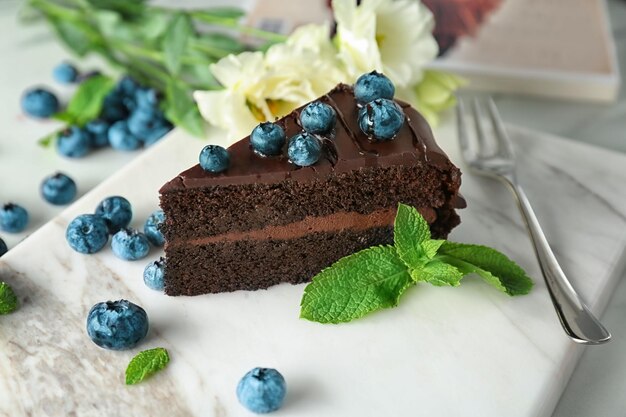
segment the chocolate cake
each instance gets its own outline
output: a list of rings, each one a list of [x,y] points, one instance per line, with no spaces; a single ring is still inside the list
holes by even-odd
[[[170,295],[192,295],[240,290],[257,290],[285,282],[297,284],[308,281],[321,270],[344,256],[374,245],[393,243],[393,223],[398,202],[415,206],[429,223],[434,237],[443,238],[460,222],[455,210],[465,205],[459,194],[460,173],[435,142],[428,124],[418,112],[407,104],[396,100],[405,116],[403,124],[393,140],[375,142],[360,129],[357,117],[361,106],[357,104],[352,87],[341,84],[318,100],[331,106],[337,114],[335,128],[326,135],[315,135],[322,142],[322,156],[314,165],[301,167],[288,161],[286,145],[279,156],[263,157],[252,151],[249,135],[228,148],[231,163],[226,171],[219,173],[207,172],[197,165],[183,172],[162,187],[160,200],[167,219],[162,229],[166,240],[165,292]],[[300,115],[304,106],[275,122],[289,138],[301,132]]]

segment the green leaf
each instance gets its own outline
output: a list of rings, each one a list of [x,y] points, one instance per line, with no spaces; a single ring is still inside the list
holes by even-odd
[[[82,125],[95,118],[100,114],[104,99],[109,92],[113,89],[115,82],[112,78],[102,75],[98,75],[88,79],[81,83],[68,105],[66,111],[55,115],[55,118],[65,121],[72,124]]]
[[[137,384],[153,374],[163,369],[169,362],[170,358],[167,350],[161,347],[143,351],[136,355],[130,362],[125,373],[125,381],[127,385]]]
[[[188,40],[193,35],[193,27],[187,13],[179,12],[173,15],[168,28],[165,33],[163,41],[163,51],[165,55],[165,66],[172,75],[177,75],[180,70],[183,56],[187,47]]]
[[[437,259],[454,266],[464,274],[475,273],[482,277],[485,281],[502,291],[512,296],[527,294],[532,289],[533,283],[531,279],[522,268],[503,254],[491,248],[485,246],[450,242],[446,241],[441,247],[436,258]]]
[[[395,249],[391,246],[380,246],[366,249],[343,258],[314,277],[312,282],[306,287],[301,303],[301,317],[313,321],[324,323],[332,323],[347,322],[379,309],[396,306],[400,297],[409,286],[413,283],[405,265],[398,257]]]
[[[58,136],[63,129],[62,129],[55,131],[43,137],[38,140],[38,145],[44,148],[47,148],[53,145],[58,137]]]
[[[4,282],[0,282],[0,315],[5,315],[14,312],[18,307],[18,300],[15,294],[10,286]]]
[[[245,11],[239,8],[233,7],[215,7],[199,10],[194,10],[192,13],[193,16],[200,19],[204,18],[208,19],[211,18],[226,19],[233,20],[237,20],[245,16]]]
[[[70,20],[53,19],[50,19],[54,29],[58,35],[71,50],[79,56],[85,56],[93,47],[92,35],[90,29],[86,28],[82,22],[78,23]]]
[[[430,262],[423,267],[411,270],[410,273],[413,280],[417,282],[424,281],[436,286],[456,286],[460,285],[460,281],[464,274],[454,266],[441,261],[436,260]]]
[[[413,207],[403,204],[399,204],[394,225],[394,242],[399,256],[409,268],[416,268],[424,264],[427,260],[423,249],[421,243],[428,241],[431,237],[429,225],[420,213]]]
[[[205,123],[200,114],[195,102],[191,96],[191,92],[185,88],[185,85],[171,78],[166,85],[165,113],[166,117],[173,123],[178,126],[183,128],[195,136],[202,137],[205,135]]]
[[[420,244],[423,251],[425,255],[428,259],[433,259],[437,253],[439,249],[443,244],[446,240],[428,240],[426,241],[425,241]]]

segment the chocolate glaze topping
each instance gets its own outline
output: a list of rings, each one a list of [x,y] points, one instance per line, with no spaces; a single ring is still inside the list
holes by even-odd
[[[252,152],[248,135],[228,148],[231,158],[230,167],[223,173],[216,174],[205,172],[198,164],[185,171],[161,188],[160,193],[181,189],[218,185],[261,183],[271,183],[291,179],[299,181],[309,181],[332,172],[336,173],[347,172],[364,167],[379,166],[409,165],[421,162],[440,167],[444,169],[450,165],[448,158],[435,142],[430,128],[424,118],[407,103],[396,100],[403,110],[406,117],[404,125],[393,140],[382,142],[372,142],[358,127],[357,117],[359,108],[354,97],[352,87],[344,84],[340,84],[320,99],[333,107],[337,113],[338,120],[334,130],[327,137],[321,137],[325,155],[315,164],[309,167],[299,167],[289,162],[286,155],[288,146],[284,145],[283,154],[275,157],[262,157]],[[284,129],[288,139],[302,131],[299,122],[299,115],[304,105],[276,122]]]

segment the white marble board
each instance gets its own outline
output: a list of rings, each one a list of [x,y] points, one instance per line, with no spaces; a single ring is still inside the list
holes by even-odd
[[[161,254],[155,249],[147,260],[130,263],[115,258],[108,247],[97,255],[85,256],[71,251],[64,239],[65,226],[76,215],[92,211],[102,198],[116,194],[127,196],[135,208],[134,226],[139,227],[157,204],[160,185],[194,162],[204,142],[176,131],[169,138],[145,153],[10,251],[0,262],[0,278],[14,287],[23,305],[15,314],[0,317],[0,416],[216,416],[250,416],[237,402],[234,389],[241,375],[254,366],[276,367],[285,375],[288,385],[288,398],[276,416],[542,416],[549,416],[583,349],[566,338],[558,323],[524,228],[509,192],[497,182],[464,173],[462,190],[470,206],[461,212],[463,222],[450,237],[454,240],[492,245],[510,255],[535,278],[536,286],[529,296],[511,298],[470,277],[459,288],[442,288],[420,285],[412,289],[397,307],[345,325],[322,325],[298,319],[302,286],[281,285],[264,291],[172,298],[146,288],[141,278],[144,265]],[[520,159],[520,177],[564,269],[596,314],[603,311],[621,270],[626,237],[626,156],[510,127]],[[146,308],[152,326],[146,341],[133,351],[115,352],[100,349],[89,340],[84,329],[86,314],[95,302],[124,297]],[[137,351],[158,346],[168,347],[172,360],[166,371],[135,387],[122,384],[126,363]],[[435,135],[455,163],[460,163],[453,126],[447,123]]]

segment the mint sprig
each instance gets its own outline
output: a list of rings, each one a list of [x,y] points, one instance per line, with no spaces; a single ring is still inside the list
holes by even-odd
[[[166,367],[170,360],[168,352],[165,348],[160,347],[143,351],[136,355],[130,362],[126,370],[125,377],[125,383],[128,385],[133,385],[138,383],[155,373]]]
[[[400,203],[394,225],[394,246],[382,246],[369,248],[343,258],[319,273],[305,289],[301,304],[301,317],[313,321],[324,323],[348,322],[380,309],[396,306],[402,294],[416,282],[426,282],[436,286],[458,286],[464,276],[474,273],[496,288],[511,296],[527,294],[534,284],[521,267],[500,252],[485,246],[458,243],[432,239],[428,223],[415,208]]]
[[[7,284],[3,282],[0,282],[0,315],[4,315],[9,314],[13,312],[17,309],[19,304],[16,296],[11,287]]]

